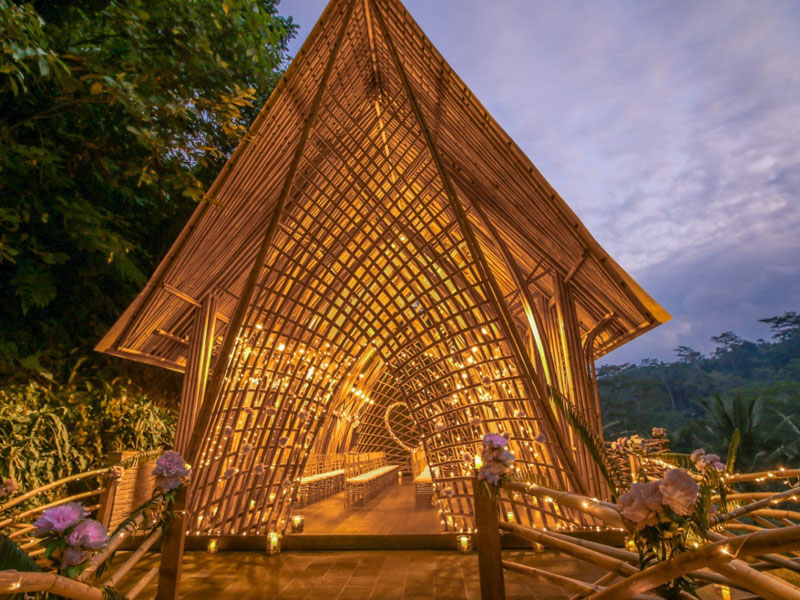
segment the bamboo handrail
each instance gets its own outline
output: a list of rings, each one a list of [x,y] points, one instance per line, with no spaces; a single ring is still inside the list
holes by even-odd
[[[603,554],[592,549],[557,538],[544,531],[511,523],[500,523],[500,529],[507,531],[530,541],[543,544],[554,548],[583,560],[596,564],[610,571],[617,573],[623,577],[632,575],[638,572],[637,568],[622,560]]]
[[[118,549],[125,540],[129,533],[137,529],[145,517],[145,512],[139,512],[122,528],[115,533],[109,540],[105,548],[91,557],[89,564],[79,577],[79,581],[85,581],[94,576],[97,569],[109,556]],[[163,507],[163,497],[158,505]]]
[[[712,521],[713,525],[717,525],[729,520],[738,518],[745,515],[752,513],[770,505],[777,500],[796,495],[800,493],[800,487],[796,487],[774,494],[771,496],[746,505],[733,510],[725,514],[715,517]],[[798,516],[793,518],[800,518],[800,513],[790,513]]]
[[[111,470],[111,466],[76,474],[69,476],[22,494],[0,506],[0,513],[4,512],[9,509],[40,493],[61,485],[86,478],[103,474]],[[5,520],[0,526],[4,526]]]
[[[583,512],[601,520],[611,526],[617,528],[624,528],[624,524],[618,511],[610,505],[597,500],[580,495],[561,491],[533,484],[527,484],[520,482],[508,482],[501,485],[504,489],[542,498],[550,498],[557,504]]]
[[[719,564],[732,561],[736,557],[762,554],[766,552],[779,552],[797,547],[800,543],[800,525],[776,530],[758,532],[709,544],[698,549],[680,554],[670,560],[661,562],[599,592],[590,597],[594,600],[611,600],[628,597],[649,590],[686,573],[705,567],[710,567],[715,570]],[[800,590],[789,584],[775,580],[774,587],[787,595],[774,597],[781,599],[800,599]],[[744,563],[739,563],[748,569]]]
[[[119,582],[137,563],[141,558],[159,539],[163,531],[163,526],[154,529],[152,532],[126,560],[114,571],[102,580],[101,585],[115,587]]]
[[[777,476],[775,472],[768,471],[727,475],[723,478],[726,483],[733,483],[749,481],[766,482],[778,482],[787,479],[800,477],[800,469],[786,469],[777,471]]]
[[[8,518],[0,522],[0,528],[8,526],[16,522],[25,517],[42,512],[47,509],[70,502],[94,496],[102,493],[103,488],[99,488],[92,490],[72,495],[32,509],[23,512]]]
[[[44,592],[77,600],[104,600],[103,591],[90,585],[53,573],[44,573],[11,571],[0,571],[0,593],[11,594],[34,592]]]

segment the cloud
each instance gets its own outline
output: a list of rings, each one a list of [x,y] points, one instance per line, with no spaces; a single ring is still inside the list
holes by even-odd
[[[407,7],[448,61],[584,221],[598,240],[674,317],[674,321],[611,354],[607,360],[637,360],[648,355],[668,359],[674,346],[684,344],[710,350],[707,337],[731,329],[742,335],[767,335],[757,319],[800,307],[800,142],[800,35],[800,4],[789,1],[704,3],[681,0],[670,2],[574,2],[407,0]],[[324,1],[284,0],[280,9],[311,21],[322,11]]]

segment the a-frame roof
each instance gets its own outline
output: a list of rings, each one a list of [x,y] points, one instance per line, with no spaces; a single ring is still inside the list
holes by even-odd
[[[671,318],[607,253],[557,193],[452,70],[398,0],[380,0],[374,3],[386,23],[443,163],[516,320],[524,327],[525,309],[503,255],[503,244],[514,258],[532,295],[543,300],[543,310],[554,293],[556,274],[570,282],[582,337],[591,341],[590,353],[596,358]],[[216,294],[218,324],[228,322],[257,252],[289,168],[290,163],[348,0],[332,0],[272,95],[144,289],[96,347],[99,351],[177,370],[185,365],[193,309],[210,293]],[[347,145],[370,144],[360,149],[365,163],[381,169],[390,156],[402,156],[404,161],[391,167],[413,170],[418,151],[401,122],[387,124],[381,113],[392,110],[393,70],[365,0],[350,0],[357,3],[329,90],[340,111],[339,121],[328,126],[339,131],[339,143]],[[325,154],[338,151],[336,147],[320,148],[313,174],[305,173],[310,187],[327,178]],[[425,189],[412,190],[419,202],[425,202]]]

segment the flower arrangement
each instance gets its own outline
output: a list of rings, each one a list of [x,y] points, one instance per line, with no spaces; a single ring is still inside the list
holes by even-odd
[[[700,448],[695,450],[691,453],[690,457],[693,462],[695,467],[698,471],[703,472],[711,466],[720,472],[724,472],[726,467],[719,456],[713,453],[709,454],[706,453],[705,449]]]
[[[16,493],[19,489],[18,485],[15,479],[12,478],[0,479],[0,499],[6,498]]]
[[[190,475],[191,470],[188,464],[186,464],[182,456],[177,451],[167,451],[159,457],[153,470],[152,474],[156,476],[156,486],[157,490],[165,494],[169,493],[181,486]]]
[[[488,433],[483,437],[483,448],[481,456],[482,464],[478,472],[478,479],[482,480],[495,487],[499,486],[515,459],[514,455],[508,449],[508,434]]]
[[[642,570],[654,561],[665,561],[688,549],[692,540],[702,540],[706,538],[708,502],[709,495],[704,493],[693,476],[684,469],[676,468],[667,471],[661,479],[633,484],[628,492],[620,497],[617,505],[639,554]],[[664,597],[677,599],[682,592],[692,592],[696,586],[689,577],[681,577],[664,584],[660,591]]]
[[[88,518],[89,513],[81,503],[69,502],[64,504],[46,509],[42,515],[34,523],[36,530],[33,536],[42,538],[40,542],[45,548],[45,558],[59,560],[59,573],[73,578],[82,572],[92,554],[104,548],[108,540],[108,534],[105,527],[97,521]]]

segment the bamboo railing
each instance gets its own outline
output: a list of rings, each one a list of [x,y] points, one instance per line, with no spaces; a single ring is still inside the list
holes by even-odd
[[[105,548],[91,557],[87,566],[77,578],[72,579],[53,572],[24,572],[12,570],[0,572],[0,594],[47,592],[75,600],[98,600],[106,597],[104,589],[116,590],[122,585],[130,588],[124,595],[125,600],[134,600],[158,573],[158,566],[149,570],[135,581],[131,581],[129,576],[134,568],[150,549],[161,539],[169,515],[162,496],[155,496],[118,527],[109,539]],[[122,559],[119,564],[114,564],[115,554],[130,537],[141,535],[142,540],[135,549]]]
[[[656,588],[673,579],[687,575],[699,582],[728,588],[774,600],[800,600],[800,588],[769,572],[778,569],[800,570],[800,512],[768,508],[786,502],[794,502],[800,494],[800,486],[774,493],[733,491],[727,502],[741,505],[713,519],[713,530],[708,532],[708,542],[695,549],[677,555],[673,558],[641,569],[638,553],[596,541],[580,539],[564,533],[543,528],[502,521],[498,515],[502,502],[501,491],[545,500],[603,523],[606,528],[617,529],[624,527],[624,522],[615,505],[576,494],[518,482],[505,483],[496,491],[473,477],[473,488],[478,534],[477,545],[483,600],[505,600],[503,570],[513,571],[561,588],[573,595],[572,599],[613,600],[660,597]],[[592,564],[605,571],[594,583],[543,571],[533,566],[502,559],[500,537],[503,532]],[[777,481],[763,472],[740,477],[734,475],[736,481]],[[681,597],[692,597],[683,592]],[[744,533],[734,533],[744,528]]]

